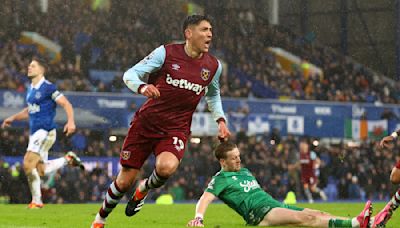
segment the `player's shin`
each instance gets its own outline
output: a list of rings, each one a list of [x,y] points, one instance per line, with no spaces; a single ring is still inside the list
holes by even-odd
[[[310,192],[309,188],[306,188],[304,191],[307,198],[309,202],[309,203],[313,203],[314,202],[313,199],[311,191]]]
[[[119,202],[123,196],[124,196],[125,192],[121,191],[119,187],[117,185],[115,180],[110,186],[107,191],[106,195],[101,208],[96,216],[96,220],[100,219],[105,220],[108,215],[109,215]]]
[[[315,189],[316,193],[318,193],[319,194],[322,200],[326,201],[327,199],[327,197],[324,191],[317,187],[316,186],[316,191]]]
[[[65,158],[63,157],[55,159],[52,160],[48,160],[47,162],[45,162],[44,174],[47,175],[61,168],[67,164],[67,162]]]
[[[398,189],[396,193],[395,193],[391,199],[390,204],[391,202],[391,210],[394,211],[399,207],[400,203],[400,189]]]
[[[341,227],[345,228],[346,227],[350,228],[353,227],[352,222],[352,220],[347,220],[335,219],[331,219],[330,218],[328,227],[331,228],[337,227]]]
[[[41,195],[40,181],[40,177],[36,168],[31,171],[31,172],[27,174],[28,182],[31,191],[32,197],[32,202],[38,204],[42,204]]]

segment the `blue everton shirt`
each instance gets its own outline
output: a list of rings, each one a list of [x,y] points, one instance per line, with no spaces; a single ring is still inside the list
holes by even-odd
[[[30,86],[27,93],[26,99],[28,107],[30,128],[30,133],[31,135],[39,129],[43,129],[49,131],[56,128],[56,125],[54,121],[54,118],[56,114],[56,100],[63,95],[57,89],[55,85],[48,81],[44,77],[34,86]]]

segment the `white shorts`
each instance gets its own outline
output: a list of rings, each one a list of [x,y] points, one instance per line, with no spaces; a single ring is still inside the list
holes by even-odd
[[[41,158],[44,162],[48,160],[48,152],[49,150],[53,145],[56,139],[56,129],[50,130],[52,131],[47,131],[43,129],[40,129],[35,132],[29,137],[29,142],[27,150],[39,154]]]

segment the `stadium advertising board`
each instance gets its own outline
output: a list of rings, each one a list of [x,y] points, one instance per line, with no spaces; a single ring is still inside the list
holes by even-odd
[[[93,171],[94,169],[98,169],[106,171],[109,177],[110,176],[117,175],[120,168],[121,168],[119,162],[119,158],[113,157],[86,157],[82,156],[80,157],[85,167],[85,170],[89,172]],[[6,156],[2,158],[4,158],[5,162],[7,162],[9,166],[14,167],[20,166],[21,165],[21,161],[23,161],[23,157],[21,156]],[[49,157],[50,160],[56,158],[54,157]]]
[[[244,99],[223,98],[223,106],[227,115],[230,129],[234,132],[243,130],[250,134],[262,134],[276,128],[284,135],[290,134],[299,135],[306,135],[318,137],[352,138],[356,139],[365,134],[369,136],[393,131],[400,122],[400,106],[394,105],[379,105],[355,103],[318,102],[304,101],[288,101]],[[127,128],[134,113],[145,101],[145,97],[129,94],[65,92],[69,99],[75,108],[78,127],[101,128]],[[205,101],[201,101],[192,121],[192,134],[199,136],[216,134],[217,127],[210,114],[206,109]],[[25,94],[4,90],[0,92],[0,119],[2,120],[8,116],[9,112],[15,112],[24,107]],[[65,121],[65,115],[63,111],[59,110],[56,117],[58,123]],[[386,121],[380,121],[389,113],[391,117]],[[243,114],[241,110],[248,110],[248,114]]]

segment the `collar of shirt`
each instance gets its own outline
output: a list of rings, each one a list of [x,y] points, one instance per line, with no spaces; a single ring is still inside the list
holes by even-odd
[[[44,83],[45,79],[43,76],[42,79],[35,85],[31,84],[31,87],[35,89],[39,89],[42,84]]]

